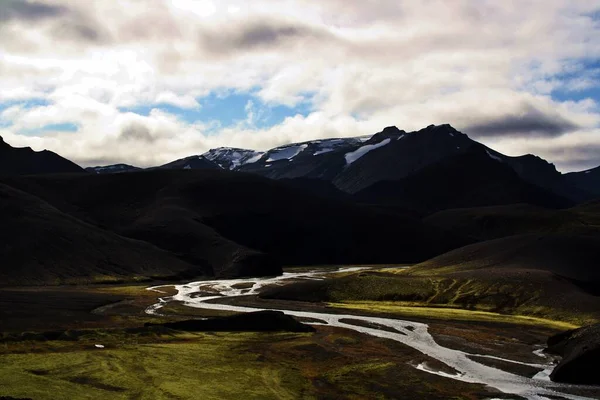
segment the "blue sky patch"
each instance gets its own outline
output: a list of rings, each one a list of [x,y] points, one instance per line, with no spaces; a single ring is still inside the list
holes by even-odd
[[[30,136],[34,136],[41,135],[48,132],[77,132],[79,129],[79,125],[72,123],[61,123],[57,124],[52,124],[46,125],[42,127],[36,128],[23,129],[18,132],[18,134]]]
[[[123,112],[133,112],[147,117],[152,109],[158,109],[168,113],[176,115],[183,121],[190,123],[209,123],[217,121],[222,128],[234,126],[247,120],[250,111],[253,115],[251,127],[266,128],[282,123],[285,118],[294,116],[298,114],[305,116],[312,111],[312,103],[306,100],[293,107],[282,105],[274,105],[265,103],[261,99],[251,92],[215,91],[206,96],[197,99],[201,106],[197,109],[186,109],[166,104],[152,104],[119,109]]]
[[[43,99],[39,98],[23,100],[14,100],[5,102],[0,104],[0,112],[13,106],[19,105],[26,109],[38,107],[47,106],[51,104],[48,100]]]
[[[600,60],[589,60],[580,64],[580,68],[572,72],[558,75],[553,78],[567,83],[565,88],[561,88],[552,92],[552,98],[558,101],[577,101],[589,98],[593,99],[597,102],[600,102]],[[575,86],[569,88],[569,82],[576,82],[578,78],[592,81],[592,84],[588,87],[579,89]]]

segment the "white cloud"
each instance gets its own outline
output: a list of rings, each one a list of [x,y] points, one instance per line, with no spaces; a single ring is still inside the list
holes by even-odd
[[[199,108],[200,105],[194,96],[189,94],[183,95],[178,95],[172,92],[166,91],[158,94],[155,99],[153,103],[162,104],[168,104],[176,106],[182,108],[186,109],[191,108]]]
[[[263,149],[288,142],[331,136],[347,136],[371,133],[393,124],[410,131],[434,123],[450,123],[461,129],[478,128],[483,139],[515,154],[534,150],[566,169],[582,163],[573,151],[556,152],[558,146],[578,148],[587,140],[594,144],[600,119],[596,100],[562,101],[551,98],[554,90],[577,93],[598,86],[599,72],[583,68],[586,61],[600,58],[600,23],[591,16],[600,6],[587,0],[480,1],[476,0],[375,1],[319,0],[194,1],[190,0],[106,1],[44,0],[38,8],[23,0],[13,0],[0,23],[0,103],[40,98],[49,101],[47,106],[8,108],[1,117],[14,123],[0,132],[9,143],[50,149],[82,163],[119,161],[148,166],[225,145]],[[199,109],[199,98],[215,90],[254,91],[265,104],[296,106],[310,95],[312,112],[306,116],[296,115],[271,128],[257,129],[255,125],[265,111],[255,103],[246,111],[248,119],[237,126],[222,128],[217,120],[193,124],[155,109],[146,117],[121,110],[132,106],[166,104],[185,109]],[[51,132],[39,137],[18,135],[20,130],[65,122],[78,124],[78,133]],[[600,156],[589,157],[587,162],[600,164]],[[130,132],[124,145],[121,133]]]

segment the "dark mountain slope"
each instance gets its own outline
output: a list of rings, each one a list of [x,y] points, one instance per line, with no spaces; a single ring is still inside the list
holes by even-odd
[[[276,275],[281,273],[281,267],[271,257],[238,244],[224,238],[213,229],[202,223],[200,215],[185,206],[188,199],[183,198],[177,194],[177,185],[183,181],[169,178],[180,176],[190,178],[191,171],[146,171],[121,174],[74,176],[55,175],[51,176],[34,176],[12,179],[11,184],[38,195],[62,210],[75,216],[89,223],[131,238],[146,241],[172,253],[185,261],[200,268],[205,275],[223,277]]]
[[[596,196],[596,197],[600,197],[600,166],[592,169],[585,171],[569,173],[564,175],[566,181],[577,188],[581,190],[592,194]]]
[[[163,165],[155,168],[160,169],[222,169],[219,165],[212,161],[202,156],[191,156],[186,158],[177,160]]]
[[[500,156],[502,160],[511,166],[520,177],[526,181],[553,192],[558,195],[569,199],[575,202],[580,202],[592,199],[595,196],[590,192],[576,186],[564,175],[557,171],[554,165],[539,157],[531,154],[517,157]]]
[[[580,212],[585,213],[596,215],[600,218],[600,199],[596,199],[598,200],[593,200],[588,202],[577,205],[574,209]]]
[[[585,171],[585,177],[564,175],[557,171],[554,165],[541,158],[530,154],[516,157],[510,157],[493,150],[473,140],[447,124],[445,125],[431,125],[418,131],[408,133],[392,126],[386,128],[365,141],[365,138],[328,139],[285,145],[256,155],[250,163],[242,164],[244,160],[241,150],[235,149],[236,157],[230,158],[241,166],[236,168],[241,171],[253,173],[275,179],[316,178],[333,182],[340,189],[349,193],[356,193],[379,182],[396,181],[409,177],[432,165],[446,162],[477,147],[483,149],[492,160],[503,163],[514,171],[523,181],[574,202],[588,201],[599,195],[600,187],[595,170]],[[214,151],[226,158],[229,153]]]
[[[378,145],[382,146],[370,151],[355,161],[346,166],[333,180],[337,187],[347,192],[354,193],[370,186],[379,181],[398,180],[409,176],[428,166],[435,164],[451,156],[463,153],[475,143],[465,135],[457,131],[449,125],[432,126],[416,132],[406,133],[394,127],[390,127],[372,137],[365,145]]]
[[[0,285],[15,285],[81,283],[123,280],[128,281],[173,276],[188,277],[201,275],[204,271],[180,260],[174,256],[147,243],[125,238],[90,225],[60,211],[40,199],[0,183],[0,218],[2,225],[0,232]]]
[[[351,201],[353,196],[340,190],[329,181],[321,179],[299,178],[289,179],[285,178],[278,181],[288,186],[305,192],[323,197]]]
[[[458,276],[471,273],[472,271],[498,269],[509,273],[510,270],[528,269],[546,271],[570,280],[583,283],[587,285],[594,285],[600,283],[600,269],[597,261],[600,256],[600,237],[594,236],[555,234],[530,234],[513,236],[474,244],[455,250],[429,260],[416,266],[412,272],[414,274],[446,273]]]
[[[85,168],[85,170],[91,173],[101,174],[114,173],[118,173],[131,172],[142,169],[128,164],[113,164],[115,165],[98,166]]]
[[[61,176],[31,177],[10,180],[11,184],[42,197],[62,210],[126,236],[147,240],[157,246],[177,253],[185,260],[195,263],[202,261],[209,263],[217,276],[247,274],[253,267],[255,276],[274,271],[267,260],[258,252],[269,254],[285,264],[399,263],[421,261],[463,244],[462,240],[450,237],[413,219],[341,201],[308,194],[281,183],[254,175],[223,171],[202,170],[182,171],[155,170],[127,174],[95,175],[76,177]],[[214,251],[240,260],[235,268],[226,268],[223,262],[210,258]]]
[[[595,208],[593,202],[572,208],[563,210],[553,210],[525,204],[517,204],[504,206],[454,209],[444,210],[425,218],[426,223],[451,231],[480,240],[486,240],[526,233],[556,233],[590,235],[600,234],[600,207]]]
[[[83,169],[72,162],[50,151],[46,150],[37,153],[30,148],[15,148],[4,142],[0,136],[0,175],[20,175],[37,174],[60,173],[71,173],[84,172]]]
[[[597,261],[600,256],[600,236],[558,234],[531,234],[506,237],[463,247],[417,265],[408,271],[407,275],[415,279],[443,279],[447,286],[429,299],[430,303],[454,304],[463,307],[483,307],[498,311],[537,316],[583,324],[600,319],[600,269]]]
[[[510,204],[523,202],[550,207],[564,207],[572,204],[571,202],[543,189],[524,181],[505,163],[494,158],[485,147],[475,143],[462,153],[446,158],[435,164],[426,167],[406,178],[394,181],[380,181],[355,194],[356,199],[363,202],[377,204],[395,204],[425,214],[449,208]]]

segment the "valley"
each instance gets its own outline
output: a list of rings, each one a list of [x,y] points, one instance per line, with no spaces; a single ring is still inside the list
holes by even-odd
[[[595,326],[600,321],[599,270],[600,213],[593,192],[595,173],[561,174],[550,164],[534,156],[508,157],[480,144],[446,124],[408,133],[391,126],[371,136],[290,144],[263,152],[223,148],[144,170],[125,164],[80,171],[56,154],[44,153],[40,162],[69,168],[33,174],[5,170],[0,175],[0,249],[4,261],[0,266],[0,397],[27,399],[80,398],[237,398],[242,391],[248,398],[365,399],[598,399],[595,376],[576,372],[594,366]],[[5,144],[0,151],[35,158],[41,155],[29,149],[15,149]],[[546,343],[557,335],[568,341],[545,353]],[[549,379],[559,365],[567,379],[561,383]],[[585,338],[563,332],[590,325]],[[585,384],[568,384],[568,379],[585,375]]]
[[[241,390],[252,398],[396,398],[409,394],[432,398],[513,398],[536,399],[544,397],[571,399],[595,398],[596,388],[556,384],[545,378],[554,365],[553,357],[541,353],[547,336],[575,326],[566,322],[464,310],[437,308],[442,313],[429,312],[416,303],[409,307],[398,302],[375,302],[383,307],[356,307],[354,302],[329,303],[266,299],[260,294],[288,287],[293,294],[295,286],[315,282],[327,283],[398,268],[352,267],[339,269],[293,269],[279,277],[224,280],[204,280],[186,284],[158,286],[101,286],[87,290],[68,288],[40,291],[13,288],[13,293],[27,294],[21,300],[11,299],[12,304],[33,302],[36,296],[51,309],[63,308],[72,318],[60,320],[49,314],[42,325],[65,331],[70,339],[52,339],[50,333],[5,335],[0,344],[0,354],[4,367],[0,369],[1,394],[26,398],[47,399],[46,385],[66,396],[101,398],[109,393],[114,398],[129,398],[134,395],[144,398],[176,396],[180,398],[234,398]],[[279,309],[315,327],[316,333],[254,332],[251,324],[242,329],[250,332],[211,333],[159,329],[163,322],[255,312],[260,309]],[[29,325],[16,323],[15,315],[2,314],[2,319],[22,331],[39,331],[32,317],[36,312],[31,310]],[[75,314],[74,304],[79,304],[82,311],[93,306],[95,312]],[[73,292],[61,300],[58,293]],[[142,328],[148,322],[159,325]],[[100,294],[105,297],[87,302]],[[10,292],[0,291],[3,298]],[[150,381],[153,389],[145,388]]]
[[[0,400],[600,400],[600,0],[505,1],[497,0],[327,0],[0,0]]]

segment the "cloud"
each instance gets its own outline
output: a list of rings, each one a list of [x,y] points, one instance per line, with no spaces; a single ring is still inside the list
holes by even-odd
[[[93,22],[89,21],[82,22],[76,21],[69,21],[57,24],[51,29],[51,35],[59,40],[74,41],[72,40],[79,41],[86,43],[104,43],[110,41],[109,36],[96,27],[92,26]]]
[[[41,2],[24,0],[3,0],[2,5],[0,8],[0,22],[4,22],[17,19],[32,22],[48,18],[58,17],[66,14],[69,12],[69,8],[59,5],[45,4]]]
[[[168,104],[176,106],[185,109],[199,108],[200,105],[194,96],[189,94],[183,95],[178,95],[175,93],[166,91],[168,92],[162,92],[157,95],[155,99],[155,104]]]
[[[155,139],[150,132],[150,130],[145,125],[138,123],[131,123],[131,124],[123,128],[118,138],[123,141],[141,141],[151,143],[155,142]]]
[[[260,19],[246,20],[237,21],[225,27],[221,26],[218,30],[208,29],[200,33],[200,45],[203,50],[217,54],[226,54],[244,51],[251,51],[266,50],[282,46],[291,46],[295,42],[334,39],[325,30],[304,24],[288,21],[272,21]]]
[[[522,3],[467,0],[392,1],[294,0],[285,1],[197,0],[87,0],[3,1],[0,11],[0,110],[38,98],[44,103],[14,108],[5,114],[0,130],[7,142],[39,149],[47,148],[80,162],[109,160],[149,166],[205,151],[212,147],[229,146],[263,149],[294,141],[374,133],[391,124],[410,131],[434,123],[450,123],[489,144],[495,144],[516,154],[533,150],[567,169],[570,159],[579,160],[578,151],[558,153],[556,142],[581,148],[594,141],[593,136],[582,134],[600,126],[598,99],[592,99],[599,78],[592,61],[600,58],[600,28],[594,3],[586,0],[536,0]],[[215,116],[192,122],[188,117],[204,103],[203,97],[217,93],[242,93],[258,98],[246,112],[247,120],[225,128]],[[56,132],[25,136],[17,133],[60,122],[77,124],[79,132],[66,135]],[[303,111],[271,126],[265,125],[271,108],[283,105]],[[140,116],[132,110],[153,110]]]
[[[584,129],[569,135],[549,138],[518,138],[498,137],[491,143],[492,147],[509,155],[517,156],[526,153],[536,154],[555,163],[558,169],[564,172],[579,171],[589,169],[600,165],[600,129]]]
[[[514,114],[500,115],[494,118],[478,124],[469,126],[465,128],[465,132],[470,133],[478,137],[511,135],[516,136],[525,136],[529,135],[540,136],[559,136],[563,134],[577,130],[581,126],[555,113],[545,113],[531,105],[525,105],[521,112]]]

